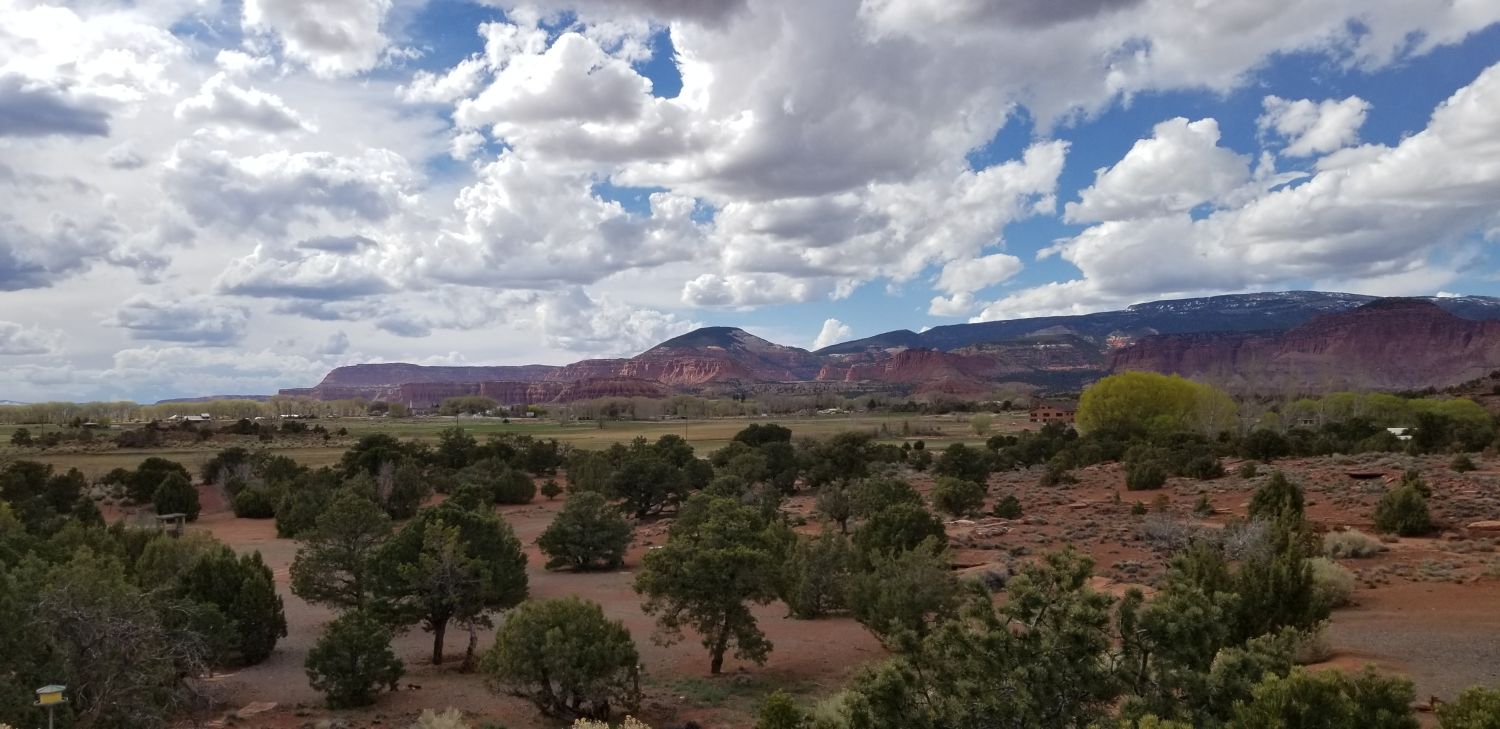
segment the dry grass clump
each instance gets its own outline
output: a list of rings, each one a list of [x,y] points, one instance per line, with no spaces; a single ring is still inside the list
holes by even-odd
[[[1355,559],[1372,557],[1389,549],[1378,539],[1357,530],[1349,530],[1341,532],[1333,532],[1323,535],[1323,552],[1326,557],[1333,559]]]

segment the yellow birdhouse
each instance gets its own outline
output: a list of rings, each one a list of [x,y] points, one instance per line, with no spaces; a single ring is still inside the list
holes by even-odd
[[[63,694],[66,687],[62,685],[50,685],[37,689],[36,693],[38,697],[37,706],[50,706],[65,703]]]

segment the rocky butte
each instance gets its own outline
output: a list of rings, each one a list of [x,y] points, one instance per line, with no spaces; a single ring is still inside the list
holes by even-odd
[[[478,394],[508,405],[567,402],[605,397],[664,397],[681,393],[713,395],[823,391],[886,392],[908,397],[983,397],[1005,384],[1045,391],[1072,391],[1112,371],[1141,369],[1203,377],[1243,390],[1351,387],[1400,390],[1456,384],[1500,368],[1500,299],[1485,297],[1386,299],[1341,293],[1287,292],[1220,296],[1144,303],[1118,311],[942,326],[918,334],[904,329],[812,351],[776,344],[734,327],[705,327],[674,338],[631,358],[585,360],[563,366],[427,367],[403,363],[354,365],[335,369],[314,387],[281,392],[327,400],[355,398],[401,402],[417,410],[433,408],[447,397]]]

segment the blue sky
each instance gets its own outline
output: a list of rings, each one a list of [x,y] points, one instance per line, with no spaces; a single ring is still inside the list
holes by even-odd
[[[1391,295],[1500,294],[1490,248],[1500,234],[1500,9],[1435,0],[1320,0],[1296,5],[1228,0],[1204,7],[1180,0],[988,3],[983,0],[528,0],[327,0],[321,3],[106,1],[84,5],[0,4],[0,180],[14,204],[0,218],[0,399],[140,399],[309,385],[330,367],[351,362],[524,363],[629,355],[699,324],[734,325],[797,346],[972,320],[1103,310],[1163,297],[1318,287]]]

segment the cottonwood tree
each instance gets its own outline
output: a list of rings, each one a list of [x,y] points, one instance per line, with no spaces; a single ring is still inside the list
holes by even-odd
[[[756,508],[732,500],[699,494],[690,499],[671,528],[666,545],[647,554],[634,588],[646,598],[642,609],[657,617],[659,629],[667,640],[680,639],[682,628],[690,628],[701,635],[703,644],[710,652],[712,675],[721,673],[725,654],[732,646],[736,657],[762,664],[773,648],[759,628],[749,604],[767,604],[775,598],[778,579],[777,544]]]
[[[570,568],[580,570],[617,568],[622,563],[632,535],[632,527],[602,495],[594,492],[579,492],[570,497],[557,516],[538,539],[538,547],[548,556],[547,569]]]
[[[375,558],[392,533],[390,519],[382,509],[367,499],[344,490],[335,497],[327,510],[317,518],[316,525],[305,538],[291,565],[291,587],[294,594],[309,602],[345,609],[357,609],[366,605],[374,589]]]
[[[445,635],[449,624],[455,624],[471,633],[464,664],[467,669],[473,666],[478,629],[490,626],[492,613],[514,607],[527,597],[526,556],[509,526],[492,514],[445,505],[421,512],[383,547],[376,559],[378,607],[397,625],[420,624],[433,635],[432,663],[442,664]]]
[[[514,609],[496,635],[494,646],[485,656],[482,669],[492,688],[509,690],[530,699],[545,714],[566,719],[585,718],[608,719],[614,709],[637,710],[640,701],[639,656],[629,632],[621,622],[606,619],[599,604],[574,597],[527,602]]]

